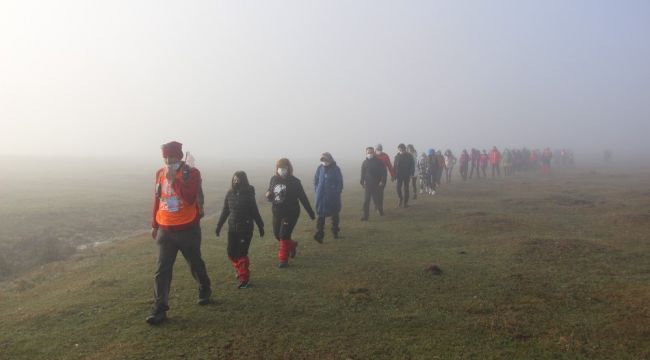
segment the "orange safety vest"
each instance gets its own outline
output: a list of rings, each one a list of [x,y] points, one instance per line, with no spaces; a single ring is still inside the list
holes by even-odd
[[[198,212],[198,207],[196,202],[191,204],[185,202],[180,195],[175,192],[172,184],[168,182],[163,171],[159,171],[158,177],[156,182],[160,201],[158,209],[156,213],[156,222],[163,226],[172,226],[188,224],[192,222],[196,219]],[[176,181],[183,181],[182,176],[182,171],[177,171],[176,176]]]

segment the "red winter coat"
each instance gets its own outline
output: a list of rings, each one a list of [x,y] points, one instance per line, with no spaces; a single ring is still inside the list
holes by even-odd
[[[501,159],[501,155],[499,151],[495,149],[491,151],[489,155],[489,160],[491,165],[497,165]]]
[[[387,169],[392,178],[394,178],[396,175],[395,169],[393,167],[391,163],[390,158],[385,152],[380,153],[382,154],[376,154],[376,158],[382,161]]]

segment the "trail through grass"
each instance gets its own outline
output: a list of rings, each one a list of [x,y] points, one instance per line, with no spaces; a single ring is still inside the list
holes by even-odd
[[[642,359],[650,357],[650,210],[649,173],[620,178],[577,171],[545,178],[523,175],[507,179],[475,181],[444,186],[436,197],[422,196],[406,209],[397,209],[392,185],[386,191],[387,216],[372,214],[369,223],[359,222],[362,192],[351,184],[346,187],[342,217],[342,239],[333,240],[328,232],[323,246],[312,240],[314,224],[303,214],[294,236],[300,242],[299,253],[288,269],[276,269],[276,242],[270,235],[252,240],[252,289],[238,290],[225,253],[225,239],[213,236],[214,219],[203,222],[203,252],[214,286],[216,302],[204,308],[196,305],[196,287],[181,256],[175,266],[168,322],[156,328],[143,322],[151,303],[156,246],[147,235],[86,251],[70,260],[52,263],[0,287],[0,359],[151,359],[174,358],[201,359],[229,358],[334,359],[495,359],[499,358],[540,359]],[[260,204],[269,234],[271,219],[268,204]],[[443,271],[436,275],[424,270],[434,264]]]

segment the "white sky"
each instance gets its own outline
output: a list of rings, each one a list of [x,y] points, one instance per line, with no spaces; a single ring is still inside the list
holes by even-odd
[[[449,1],[278,1],[0,0],[0,154],[113,155],[142,157],[159,154],[159,144],[176,139],[200,157],[297,157],[329,151],[336,156],[362,156],[363,147],[381,142],[391,153],[399,142],[415,144],[417,149],[500,146],[563,147],[599,151],[607,147],[638,152],[645,150],[650,124],[650,1],[541,0]]]

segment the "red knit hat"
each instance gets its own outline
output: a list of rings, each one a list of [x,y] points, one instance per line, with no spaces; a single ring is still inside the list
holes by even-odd
[[[169,157],[175,157],[179,159],[183,158],[182,144],[178,142],[174,141],[161,145],[162,152],[162,156],[166,158]]]

